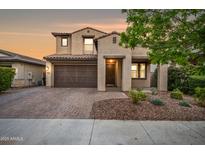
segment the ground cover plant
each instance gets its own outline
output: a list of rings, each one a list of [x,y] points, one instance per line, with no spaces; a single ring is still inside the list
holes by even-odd
[[[130,90],[129,92],[129,96],[132,100],[134,104],[138,104],[142,101],[145,101],[147,96],[146,95],[143,91],[137,90]]]

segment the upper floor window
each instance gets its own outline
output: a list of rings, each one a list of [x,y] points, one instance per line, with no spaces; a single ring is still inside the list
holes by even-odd
[[[61,38],[61,46],[63,47],[67,47],[68,45],[68,39],[66,38]]]
[[[87,54],[91,54],[93,50],[93,38],[84,38],[84,53]]]
[[[131,76],[132,78],[141,79],[145,79],[146,77],[146,63],[134,63],[133,65],[132,63],[131,70]]]
[[[113,37],[113,44],[116,44],[117,40],[117,38],[115,37]]]

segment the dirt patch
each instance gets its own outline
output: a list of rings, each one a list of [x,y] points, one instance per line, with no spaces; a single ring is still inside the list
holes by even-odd
[[[159,98],[165,102],[165,106],[157,106],[152,104],[148,101],[144,101],[142,102],[138,105],[133,104],[131,100],[129,98],[119,99],[109,99],[101,101],[95,102],[93,105],[91,113],[91,118],[100,119],[109,119],[130,120],[205,120],[205,108],[204,108],[197,106],[192,97],[188,96],[185,96],[184,99],[190,102],[191,107],[185,107],[178,105],[179,101],[174,99],[169,98],[169,93],[161,93],[155,96],[150,95],[149,94],[148,99],[155,98]]]

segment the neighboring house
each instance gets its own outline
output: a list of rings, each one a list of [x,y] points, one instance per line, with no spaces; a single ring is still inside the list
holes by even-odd
[[[12,86],[13,87],[23,87],[34,86],[40,84],[40,81],[42,84],[43,73],[45,73],[45,62],[37,59],[25,56],[0,49],[0,66],[7,67],[11,67],[15,69],[16,74],[13,81]]]
[[[57,33],[55,32],[51,34],[56,38],[56,53],[43,58],[46,59],[46,85],[52,87],[96,87],[100,91],[106,91],[106,87],[118,87],[123,91],[127,91],[133,88],[150,88],[150,63],[148,59],[147,53],[147,49],[138,47],[133,50],[119,46],[120,38],[120,34],[116,32],[108,33],[89,27],[88,27],[69,33]],[[158,89],[167,91],[167,70],[166,66],[164,66],[159,68],[159,78]]]

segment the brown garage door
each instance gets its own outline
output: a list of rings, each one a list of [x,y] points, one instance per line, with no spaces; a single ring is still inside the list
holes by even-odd
[[[97,87],[97,66],[95,65],[55,65],[54,68],[54,83],[55,87]]]

